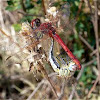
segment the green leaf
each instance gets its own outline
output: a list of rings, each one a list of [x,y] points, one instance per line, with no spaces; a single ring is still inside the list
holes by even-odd
[[[75,5],[78,6],[79,4],[79,2],[77,1],[75,1]]]
[[[82,28],[84,28],[84,24],[82,23],[80,23],[79,27]]]
[[[82,50],[77,50],[73,53],[79,58],[81,58],[81,57],[84,52],[84,49],[80,49]]]
[[[4,9],[11,11],[17,10],[16,9],[16,8],[12,6],[8,6]]]
[[[8,5],[13,5],[13,1],[9,0],[8,2],[7,0]]]
[[[31,22],[31,21],[33,18],[33,16],[24,16],[20,21],[20,22],[24,22],[27,21]]]
[[[97,61],[94,61],[93,64],[96,65],[97,65]]]
[[[15,30],[16,31],[20,31],[21,29],[21,25],[19,24],[13,24],[13,26]]]

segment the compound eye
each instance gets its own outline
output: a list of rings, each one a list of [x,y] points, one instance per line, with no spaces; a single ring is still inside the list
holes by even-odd
[[[38,18],[35,19],[37,20],[35,21],[40,22],[40,19]]]
[[[34,21],[36,22],[36,26],[39,27],[41,23],[40,19],[38,18]]]

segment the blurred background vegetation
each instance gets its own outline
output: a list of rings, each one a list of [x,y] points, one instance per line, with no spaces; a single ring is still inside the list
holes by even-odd
[[[1,29],[7,34],[17,41],[16,37],[18,33],[21,29],[21,23],[27,21],[31,22],[31,20],[38,17],[39,18],[44,22],[46,11],[49,6],[50,3],[53,3],[54,6],[58,8],[67,1],[71,6],[70,10],[72,14],[69,16],[74,18],[76,22],[74,30],[74,32],[70,33],[66,33],[65,37],[62,35],[63,33],[60,34],[61,37],[65,42],[73,53],[80,61],[82,65],[82,69],[81,71],[77,71],[74,76],[76,80],[74,83],[65,82],[64,81],[65,85],[62,83],[63,79],[59,78],[56,76],[52,77],[52,74],[50,78],[53,82],[55,88],[57,93],[61,98],[58,99],[61,100],[68,100],[66,99],[73,100],[78,100],[82,99],[83,100],[87,99],[94,100],[100,100],[100,58],[99,60],[100,46],[99,44],[100,40],[100,29],[98,29],[100,26],[100,1],[94,0],[7,0],[9,1],[4,0],[0,0],[0,100],[32,100],[43,100],[47,99],[48,100],[52,100],[56,99],[56,98],[51,89],[51,88],[48,83],[40,73],[36,73],[30,72],[28,71],[29,67],[28,63],[24,62],[20,65],[10,64],[12,63],[16,63],[13,61],[17,61],[21,59],[20,57],[16,57],[12,58],[8,61],[4,60],[13,53],[13,55],[16,51],[16,47],[13,46],[13,42],[12,41],[8,43],[9,39],[7,35],[6,37],[2,32]],[[52,73],[53,71],[52,69],[51,71],[50,66],[46,68],[47,72]],[[9,46],[10,44],[10,50],[8,50]],[[21,53],[20,56],[22,55]],[[64,91],[63,89],[64,86]]]

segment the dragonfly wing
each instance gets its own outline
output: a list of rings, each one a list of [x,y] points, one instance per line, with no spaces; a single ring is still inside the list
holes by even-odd
[[[59,19],[60,23],[59,27],[61,27],[64,33],[68,32],[72,32],[72,27],[75,26],[76,22],[74,18],[71,18],[71,13],[70,9],[71,7],[69,3],[64,3],[66,4],[62,5],[59,11],[58,16],[59,14]]]
[[[53,6],[49,7],[49,9],[47,11],[47,16],[46,16],[48,20],[49,18],[49,21],[51,21],[53,26],[56,28],[57,33],[65,33],[66,35],[66,32],[69,33],[67,32],[72,33],[73,31],[72,27],[74,27],[76,23],[75,19],[72,17],[71,18],[71,13],[70,9],[71,7],[69,3],[67,2],[64,4],[57,10],[57,8],[52,5]]]

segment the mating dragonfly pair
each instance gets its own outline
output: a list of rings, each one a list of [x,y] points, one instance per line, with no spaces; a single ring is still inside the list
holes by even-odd
[[[34,41],[35,38],[35,43],[36,45],[39,44],[43,37],[43,35],[48,35],[46,36],[51,38],[51,44],[49,52],[49,60],[52,67],[54,71],[58,73],[59,76],[65,77],[69,77],[72,75],[70,74],[77,70],[80,70],[81,68],[80,62],[77,59],[68,48],[63,41],[56,32],[56,31],[52,25],[53,24],[49,22],[47,23],[42,23],[42,25],[40,19],[36,18],[37,19],[32,20],[31,25],[28,23],[24,23],[24,25],[22,27],[22,32],[21,32],[23,36],[25,36],[28,42],[30,41]],[[54,40],[56,40],[62,47],[71,59],[70,61],[65,62],[64,59],[63,60],[60,56],[60,60],[61,58],[62,60],[63,61],[59,60],[64,63],[60,64],[62,65],[59,64],[54,56],[53,50],[54,46]],[[30,39],[32,40],[29,40]],[[37,41],[37,44],[36,43]]]
[[[54,23],[50,21],[52,20],[48,21],[50,22],[41,23],[40,19],[38,18],[35,19],[31,21],[31,23],[30,25],[27,21],[27,23],[23,23],[22,25],[22,29],[20,33],[23,35],[21,36],[24,36],[27,43],[27,46],[25,48],[32,53],[34,50],[33,51],[34,47],[38,46],[39,43],[44,39],[51,38],[51,44],[49,52],[49,58],[48,56],[51,65],[54,71],[58,73],[59,76],[67,77],[71,76],[71,73],[76,72],[74,71],[79,70],[81,69],[81,65],[77,58],[76,58],[68,48],[60,37],[57,33],[57,28],[55,28],[55,23],[57,23],[57,19],[60,19],[58,18],[62,16],[58,16],[57,16],[56,20],[55,18],[56,13],[58,13],[57,15],[60,15],[57,11],[54,13],[52,14],[55,14],[50,18],[52,19],[55,19],[55,22]],[[54,40],[61,45],[61,46],[67,54],[68,56],[71,60],[67,61],[67,62],[63,60],[65,59],[59,58],[61,59],[60,61],[64,63],[60,64],[59,64],[57,60],[54,56],[53,50],[54,46]],[[62,13],[64,16],[63,15],[61,20],[63,20],[66,16],[65,17],[66,10],[65,9],[64,13]],[[64,6],[66,9],[68,6],[69,5],[64,5],[63,8],[64,10]],[[52,9],[55,10],[54,6]],[[32,62],[31,60],[31,65],[33,65]],[[49,11],[48,11],[48,12],[52,13]],[[46,38],[43,37],[46,36]],[[43,58],[43,56],[40,57]],[[54,18],[52,17],[54,16]],[[67,15],[68,17],[68,14]]]

